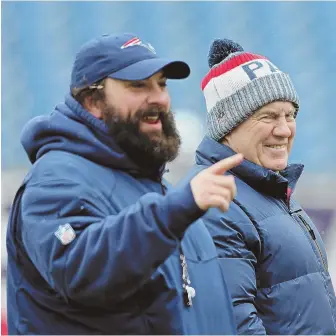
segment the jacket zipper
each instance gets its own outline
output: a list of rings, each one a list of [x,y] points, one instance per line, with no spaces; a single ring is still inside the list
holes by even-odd
[[[313,230],[303,217],[302,215],[298,214],[297,215],[300,220],[304,225],[306,229],[309,233],[317,249],[323,264],[324,269],[328,274],[328,268],[326,262],[323,257],[320,247],[316,239],[316,236]],[[325,289],[326,291],[330,307],[332,308],[332,306],[329,293],[329,288],[325,280],[323,280]],[[289,213],[292,217],[292,214],[297,213],[303,211],[301,210],[302,209],[291,212],[289,206],[289,201],[288,204]],[[332,315],[333,319],[334,327],[336,327],[335,322],[335,317],[333,313]],[[322,279],[324,279],[324,276],[322,276]]]
[[[310,226],[301,215],[298,215],[299,218],[304,225],[307,230],[309,233],[319,253],[320,257],[322,261],[322,263],[326,272],[328,272],[328,268],[326,263],[323,257],[323,255],[319,245],[316,239],[316,236],[313,230]]]

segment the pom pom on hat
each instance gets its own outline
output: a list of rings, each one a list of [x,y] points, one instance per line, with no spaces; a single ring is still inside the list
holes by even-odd
[[[227,39],[218,39],[214,40],[210,48],[208,56],[208,64],[211,69],[214,65],[218,64],[225,59],[231,54],[237,52],[243,52],[244,50],[242,46],[235,42],[231,40]]]

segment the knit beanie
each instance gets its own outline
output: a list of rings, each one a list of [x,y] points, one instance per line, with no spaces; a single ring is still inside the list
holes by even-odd
[[[272,63],[266,57],[259,55],[247,52],[236,42],[226,39],[218,39],[213,42],[210,48],[208,59],[210,70],[203,79],[201,85],[205,98],[207,110],[207,135],[217,141],[220,141],[226,135],[260,108],[269,103],[276,101],[288,101],[293,103],[297,112],[299,108],[299,98],[291,80],[288,74],[283,72]]]

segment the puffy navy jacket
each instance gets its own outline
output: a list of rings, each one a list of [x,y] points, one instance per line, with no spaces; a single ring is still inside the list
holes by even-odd
[[[322,240],[316,228],[300,205],[290,195],[303,169],[303,165],[289,165],[280,175],[244,159],[243,163],[229,172],[234,176],[237,186],[237,195],[228,212],[224,213],[217,209],[211,209],[201,219],[207,226],[216,244],[221,265],[232,297],[238,333],[242,334],[336,334],[336,300],[328,270],[327,257]],[[216,162],[234,154],[230,148],[205,136],[198,149],[196,155],[196,164],[187,179]]]
[[[7,295],[8,301],[8,326],[10,334],[235,334],[235,329],[231,301],[216,256],[215,246],[208,231],[202,222],[188,226],[203,214],[194,201],[189,184],[183,188],[168,191],[163,197],[164,181],[150,176],[138,167],[115,145],[104,123],[87,112],[69,95],[64,104],[59,104],[50,116],[36,117],[23,130],[22,142],[33,165],[16,196],[10,216],[7,235],[8,263]],[[183,304],[182,275],[180,260],[180,246],[187,259],[190,280],[196,291],[192,307],[187,307]],[[60,226],[66,225],[71,229],[60,231]],[[61,233],[60,239],[56,238],[55,232]],[[76,235],[73,240],[72,228]]]

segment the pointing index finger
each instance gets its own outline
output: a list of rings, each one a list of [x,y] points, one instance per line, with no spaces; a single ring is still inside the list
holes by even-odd
[[[208,168],[208,172],[209,172],[216,175],[221,175],[225,173],[227,171],[237,166],[242,162],[244,158],[242,154],[239,153],[232,156],[222,160],[216,163],[210,167]]]

